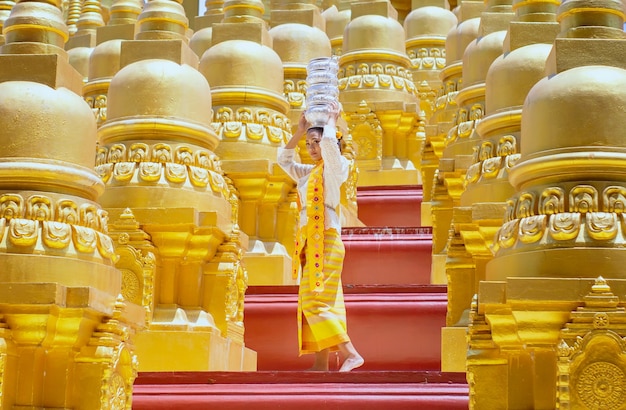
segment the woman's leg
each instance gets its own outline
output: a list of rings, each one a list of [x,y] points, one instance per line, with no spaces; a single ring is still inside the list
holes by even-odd
[[[363,365],[364,360],[360,354],[356,350],[352,343],[353,342],[344,342],[338,346],[345,358],[344,362],[339,370],[341,372],[348,372],[359,367]]]
[[[315,371],[329,371],[329,349],[324,349],[318,352],[315,352],[315,361],[313,367],[308,370]]]

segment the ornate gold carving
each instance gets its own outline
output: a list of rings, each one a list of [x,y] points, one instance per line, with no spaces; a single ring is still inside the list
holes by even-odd
[[[578,212],[582,213],[598,211],[598,195],[597,191],[593,186],[587,185],[580,185],[573,188],[570,192],[570,196],[569,200],[570,206],[569,212]]]
[[[565,207],[564,200],[565,202],[564,191],[561,187],[552,187],[544,190],[541,194],[539,205],[539,213],[547,215],[550,215],[564,212]]]
[[[188,181],[193,187],[204,188],[210,186],[214,192],[224,194],[226,187],[218,158],[214,153],[186,145],[159,143],[152,145],[134,142],[129,144],[128,148],[123,144],[119,143],[113,144],[109,147],[99,147],[96,166],[96,172],[106,184],[112,182],[119,184],[131,183],[136,180],[145,183],[155,183],[162,179],[170,183],[178,185]],[[102,162],[106,159],[107,163]]]
[[[617,236],[618,230],[618,225],[617,214],[600,212],[590,212],[585,215],[586,225],[586,231],[592,239],[601,241],[612,240]]]
[[[581,215],[577,213],[558,213],[550,216],[549,221],[549,227],[548,227],[550,236],[555,240],[560,241],[567,241],[575,239],[578,235],[580,229],[581,219]]]
[[[107,224],[108,214],[94,205],[89,203],[79,204],[73,200],[64,198],[56,199],[39,194],[30,196],[25,199],[20,194],[4,194],[0,198],[0,240],[7,234],[9,243],[20,248],[34,247],[40,241],[46,247],[57,250],[66,249],[72,244],[78,252],[93,253],[96,248],[104,259],[114,260],[115,256],[111,241],[107,234]],[[21,206],[26,203],[26,207]]]
[[[386,64],[383,72],[381,63],[375,62],[371,64],[365,63],[359,63],[357,68],[353,63],[340,67],[338,74],[338,85],[340,92],[352,88],[373,88],[392,89],[399,90],[413,94],[416,94],[417,90],[414,84],[411,71],[399,65],[391,64]]]
[[[412,70],[440,70],[444,68],[446,63],[445,54],[445,48],[441,47],[421,47],[417,49],[407,50],[408,55],[411,61]]]
[[[605,410],[620,409],[626,399],[626,376],[621,368],[612,363],[606,362],[593,362],[585,367],[581,372],[576,387],[576,393],[582,403],[586,405],[588,409],[601,409]]]
[[[534,243],[539,241],[543,236],[547,223],[547,215],[537,215],[524,218],[520,221],[519,228],[519,240],[523,243]]]

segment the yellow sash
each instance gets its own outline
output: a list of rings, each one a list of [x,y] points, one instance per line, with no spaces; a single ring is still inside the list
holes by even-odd
[[[324,276],[323,272],[324,264],[324,248],[325,212],[323,178],[323,161],[320,161],[314,168],[309,176],[307,188],[307,223],[305,227],[299,228],[297,233],[292,268],[293,278],[297,279],[300,262],[300,258],[302,249],[306,241],[306,257],[309,273],[310,289],[315,292],[322,292],[324,289]]]

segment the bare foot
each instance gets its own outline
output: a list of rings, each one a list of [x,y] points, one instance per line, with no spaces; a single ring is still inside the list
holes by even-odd
[[[364,359],[360,356],[349,356],[344,362],[339,370],[339,372],[348,372],[361,366],[364,364]]]

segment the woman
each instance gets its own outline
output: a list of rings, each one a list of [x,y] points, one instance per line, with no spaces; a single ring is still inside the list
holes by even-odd
[[[336,136],[336,121],[339,113],[338,106],[334,104],[333,113],[324,127],[307,128],[307,119],[302,115],[295,133],[288,143],[278,153],[278,163],[298,184],[300,219],[294,255],[294,274],[296,279],[301,267],[302,273],[300,280],[298,303],[298,334],[300,354],[315,353],[315,361],[311,371],[329,371],[329,352],[339,350],[345,359],[339,371],[346,372],[361,366],[365,362],[354,347],[347,333],[346,316],[341,279],[345,250],[341,237],[341,225],[336,209],[340,203],[340,187],[348,177],[349,162],[340,153]],[[306,134],[306,148],[316,165],[295,163],[295,147]]]

